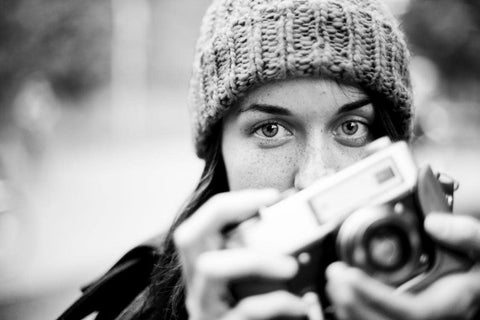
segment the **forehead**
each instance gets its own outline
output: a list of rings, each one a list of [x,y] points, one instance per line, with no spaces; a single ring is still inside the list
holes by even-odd
[[[239,101],[239,111],[247,107],[252,104],[265,104],[280,105],[285,107],[289,107],[294,110],[302,105],[321,105],[321,109],[337,107],[356,100],[365,99],[367,96],[361,89],[351,86],[339,83],[328,79],[318,78],[299,78],[273,82],[261,85],[250,91]]]

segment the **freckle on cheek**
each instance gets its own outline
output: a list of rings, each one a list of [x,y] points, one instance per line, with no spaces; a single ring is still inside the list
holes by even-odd
[[[237,164],[233,177],[234,183],[231,187],[240,188],[260,188],[271,187],[283,190],[293,187],[293,181],[291,165],[293,158],[292,156],[282,156],[276,157],[270,154],[263,154],[257,155],[253,154],[241,154],[237,159]]]

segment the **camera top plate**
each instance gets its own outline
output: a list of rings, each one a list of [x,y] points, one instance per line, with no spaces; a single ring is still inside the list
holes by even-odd
[[[334,230],[354,211],[365,206],[382,204],[396,199],[413,190],[416,186],[418,169],[405,141],[392,143],[352,165],[331,176],[320,179],[311,186],[271,206],[261,209],[256,217],[246,221],[230,233],[228,247],[246,246],[261,250],[289,254],[301,247],[322,238]]]

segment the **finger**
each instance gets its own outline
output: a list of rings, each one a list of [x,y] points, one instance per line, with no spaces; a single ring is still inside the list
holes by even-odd
[[[197,261],[194,278],[189,289],[189,293],[197,299],[203,308],[208,308],[211,302],[217,300],[222,300],[227,303],[226,295],[230,293],[226,287],[233,281],[240,279],[246,279],[254,277],[277,280],[286,280],[292,278],[296,273],[298,269],[298,265],[293,257],[281,255],[271,255],[244,249],[231,249],[233,250],[212,251],[206,252],[200,255]]]
[[[470,319],[470,315],[477,310],[480,303],[480,269],[473,268],[470,272],[454,274],[444,277],[431,284],[427,289],[416,295],[410,296],[416,304],[415,309],[423,311],[424,318],[433,316],[437,318],[448,316],[451,319]]]
[[[300,317],[307,316],[309,307],[309,305],[301,298],[285,291],[276,291],[274,292],[253,296],[243,299],[232,309],[226,314],[223,320],[264,320],[279,317]]]
[[[202,253],[197,259],[196,270],[198,275],[208,280],[222,281],[226,281],[244,278],[250,276],[256,276],[271,279],[288,279],[294,276],[298,270],[298,265],[295,258],[286,255],[274,254],[269,254],[249,249],[241,249],[233,249],[217,251],[210,251]]]
[[[331,264],[327,269],[327,285],[326,290],[332,304],[333,309],[337,318],[341,320],[345,320],[366,319],[364,320],[375,319],[381,320],[384,319],[395,319],[380,312],[375,309],[356,288],[357,282],[361,282],[365,275],[359,270],[346,267],[342,262]]]
[[[230,224],[238,223],[254,215],[261,207],[270,205],[276,202],[280,197],[279,191],[272,189],[263,189],[261,190],[247,190],[218,194],[213,197],[209,200],[193,215],[178,227],[174,235],[174,240],[177,247],[181,249],[190,247],[206,236],[212,235],[217,236],[224,227]]]
[[[280,196],[277,190],[270,189],[265,189],[261,190],[246,190],[238,192],[226,193],[220,194],[213,197],[202,206],[197,212],[178,227],[174,234],[174,241],[179,253],[179,257],[182,267],[187,286],[193,278],[193,266],[198,255],[205,251],[220,249],[223,245],[224,240],[221,231],[226,225],[236,222],[242,221],[256,213],[260,207],[269,205],[277,201]]]
[[[480,258],[480,221],[472,216],[460,215],[454,215],[442,213],[432,213],[427,216],[425,220],[425,228],[430,235],[437,240],[453,248],[466,253],[477,259]]]
[[[336,300],[332,300],[332,305],[336,319],[341,320],[369,320],[373,319],[378,320],[398,320],[385,315],[370,307],[369,305],[357,302],[354,304],[349,304],[345,305],[340,303]],[[403,320],[408,318],[402,318]]]
[[[416,295],[405,292],[400,292],[370,277],[358,269],[348,267],[343,264],[337,264],[331,268],[327,269],[330,284],[330,278],[334,279],[333,283],[346,293],[336,293],[345,295],[349,298],[342,297],[348,302],[344,302],[347,306],[356,305],[360,301],[382,315],[390,319],[426,319],[463,318],[476,311],[480,296],[480,270],[467,273],[448,276],[440,279],[422,292]]]
[[[317,294],[313,292],[307,292],[307,293],[303,295],[302,300],[306,303],[307,307],[307,314],[308,320],[324,320],[322,308],[320,301],[320,300]]]

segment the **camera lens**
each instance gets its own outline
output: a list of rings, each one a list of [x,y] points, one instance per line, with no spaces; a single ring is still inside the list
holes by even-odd
[[[401,228],[393,225],[385,225],[383,226],[379,226],[373,230],[369,230],[372,232],[367,237],[366,242],[367,254],[369,262],[376,268],[386,270],[393,270],[401,268],[408,260],[411,250],[409,242],[407,237]]]

